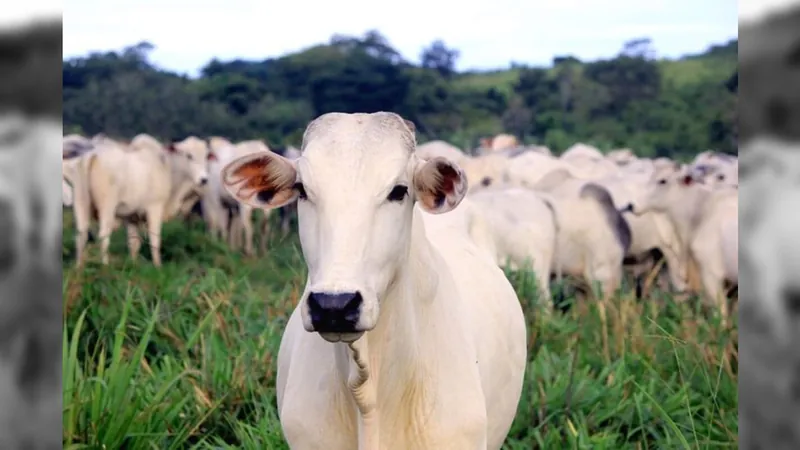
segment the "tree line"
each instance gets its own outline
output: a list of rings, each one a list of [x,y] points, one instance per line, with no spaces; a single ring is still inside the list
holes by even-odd
[[[63,62],[63,112],[65,132],[100,133],[127,139],[143,131],[167,141],[191,135],[220,135],[234,140],[263,139],[271,146],[298,145],[307,122],[319,115],[330,111],[351,112],[395,111],[416,124],[420,141],[442,138],[463,148],[476,147],[479,138],[501,132],[513,133],[525,143],[543,144],[558,152],[577,142],[591,143],[603,149],[629,147],[641,155],[679,157],[710,149],[737,153],[736,101],[738,40],[734,40],[676,60],[658,59],[649,38],[632,39],[611,59],[587,62],[568,55],[554,57],[551,67],[515,66],[504,70],[460,73],[454,69],[460,53],[438,40],[422,51],[418,63],[405,60],[378,31],[371,31],[360,37],[335,35],[327,42],[299,52],[260,61],[211,59],[195,79],[156,67],[148,57],[154,47],[146,41],[115,52],[98,52]]]

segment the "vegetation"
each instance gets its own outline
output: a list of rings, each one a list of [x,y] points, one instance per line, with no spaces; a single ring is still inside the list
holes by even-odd
[[[64,448],[173,449],[284,449],[275,401],[276,357],[284,325],[303,288],[305,271],[296,236],[271,239],[269,254],[253,260],[229,252],[224,245],[207,237],[200,224],[167,223],[164,230],[163,269],[152,267],[147,250],[136,264],[127,259],[124,233],[117,231],[112,240],[112,265],[100,267],[96,247],[90,247],[90,263],[83,272],[73,269],[71,218],[65,218],[64,277]],[[565,314],[544,318],[533,313],[536,300],[534,280],[530,273],[509,273],[526,313],[530,336],[529,362],[523,396],[505,449],[559,448],[636,449],[737,447],[737,333],[659,293],[641,303],[626,294],[614,301],[605,330],[594,307],[582,301]]]
[[[710,148],[736,153],[737,41],[712,47],[703,53],[674,60],[656,59],[648,39],[633,40],[613,59],[585,63],[569,56],[555,57],[551,68],[517,67],[490,72],[458,73],[453,68],[459,52],[436,41],[422,54],[418,66],[403,60],[380,33],[371,32],[362,37],[334,36],[329,43],[266,61],[210,61],[196,80],[157,68],[147,58],[152,46],[145,42],[117,52],[99,53],[63,62],[65,131],[129,138],[143,131],[166,141],[191,136],[221,135],[236,140],[259,138],[274,146],[297,144],[308,121],[327,111],[394,111],[415,122],[421,139],[444,139],[468,149],[481,137],[507,131],[530,143],[543,143],[558,152],[580,140],[607,149],[628,146],[641,155],[685,157]],[[167,223],[163,231],[163,269],[152,267],[146,246],[138,262],[128,261],[124,233],[116,232],[112,240],[112,265],[103,268],[94,254],[85,270],[74,270],[72,221],[66,213],[64,238],[64,448],[185,449],[285,449],[275,406],[276,357],[283,328],[303,288],[305,270],[296,235],[272,237],[268,255],[247,259],[207,236],[200,224]],[[530,346],[525,390],[505,449],[558,448],[632,449],[737,447],[737,326],[728,329],[691,307],[692,302],[679,303],[661,292],[642,302],[626,291],[613,301],[605,327],[593,303],[576,301],[568,312],[545,318],[535,314],[536,291],[531,273],[508,273],[527,314]]]
[[[423,52],[418,65],[405,61],[383,36],[373,30],[362,37],[334,36],[328,44],[314,46],[301,52],[261,61],[210,61],[196,80],[156,68],[147,58],[154,46],[144,42],[117,52],[97,53],[63,62],[64,120],[67,131],[95,134],[100,132],[126,139],[144,131],[165,140],[181,139],[188,135],[222,135],[234,140],[258,138],[273,146],[297,145],[307,122],[328,111],[355,112],[394,111],[415,122],[421,139],[444,139],[464,148],[474,148],[481,137],[507,131],[530,143],[540,143],[560,152],[578,141],[591,143],[602,149],[629,147],[644,156],[689,156],[710,148],[737,153],[735,106],[738,40],[710,47],[706,52],[674,60],[656,59],[649,39],[630,40],[616,58],[585,63],[567,55],[555,57],[551,67],[517,67],[490,72],[457,73],[454,69],[459,53],[438,40]]]

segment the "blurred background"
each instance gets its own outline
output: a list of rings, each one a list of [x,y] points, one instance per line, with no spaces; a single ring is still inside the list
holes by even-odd
[[[414,122],[420,144],[437,141],[465,166],[501,159],[505,173],[545,174],[537,169],[561,167],[619,186],[605,212],[623,222],[621,209],[656,180],[657,167],[669,171],[672,183],[690,174],[731,199],[725,224],[736,223],[739,145],[755,136],[786,131],[793,126],[793,93],[786,94],[787,78],[769,78],[764,61],[784,67],[787,53],[772,42],[746,49],[754,56],[749,70],[764,76],[765,89],[752,110],[739,110],[739,16],[733,0],[469,2],[451,4],[416,0],[382,6],[363,0],[331,2],[175,1],[170,2],[69,0],[64,13],[63,80],[64,168],[118,149],[134,159],[143,134],[158,152],[191,136],[200,137],[196,162],[208,158],[209,177],[219,176],[220,156],[244,149],[247,139],[285,155],[299,145],[307,123],[323,113],[393,111]],[[287,449],[277,414],[275,389],[276,357],[286,321],[304,289],[306,268],[291,208],[253,213],[218,190],[204,188],[193,214],[175,214],[161,226],[161,265],[156,264],[149,244],[131,256],[123,226],[111,235],[108,265],[102,263],[94,224],[83,267],[78,265],[75,212],[80,199],[68,195],[82,173],[65,173],[63,226],[65,377],[64,445],[97,448]],[[725,323],[702,296],[702,287],[674,284],[656,247],[685,252],[687,243],[659,241],[629,260],[618,247],[613,269],[624,280],[605,317],[577,286],[582,274],[550,284],[563,312],[541,315],[540,279],[529,269],[502,264],[524,308],[529,334],[529,358],[522,398],[504,450],[575,448],[621,449],[738,447],[738,318]],[[557,220],[583,220],[579,235],[587,236],[607,222],[587,209],[561,214]],[[223,232],[218,236],[204,206],[225,200]],[[586,243],[585,253],[600,257],[617,239]],[[485,208],[486,217],[507,217],[526,205],[514,204],[506,212]],[[520,225],[553,224],[552,212]],[[702,216],[707,203],[680,203]],[[750,4],[747,14],[759,21],[764,8]],[[129,229],[133,238],[147,234],[139,222]],[[640,224],[634,235],[661,228]],[[132,191],[142,186],[131,173]],[[251,236],[241,231],[251,221]]]
[[[729,1],[676,2],[533,2],[523,7],[500,1],[448,7],[413,1],[388,14],[375,13],[367,2],[351,0],[330,5],[288,5],[255,7],[251,2],[173,2],[156,7],[149,2],[109,4],[73,0],[67,10],[64,50],[64,121],[66,132],[99,133],[129,138],[144,130],[160,139],[181,139],[190,134],[219,135],[234,139],[264,138],[269,146],[297,145],[307,121],[328,111],[394,111],[415,122],[422,141],[440,138],[465,149],[477,146],[479,138],[507,131],[529,144],[538,143],[560,152],[578,141],[604,148],[631,147],[643,156],[689,156],[710,148],[735,154],[737,145],[735,102],[738,41],[736,14]],[[355,19],[336,11],[365,11]]]

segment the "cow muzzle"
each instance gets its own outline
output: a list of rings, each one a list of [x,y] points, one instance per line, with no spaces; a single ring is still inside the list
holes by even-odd
[[[346,340],[347,335],[355,335],[353,341],[365,331],[358,329],[363,301],[362,293],[356,292],[335,293],[321,292],[310,292],[307,299],[308,312],[312,329],[307,331],[318,332],[324,339],[336,341]]]

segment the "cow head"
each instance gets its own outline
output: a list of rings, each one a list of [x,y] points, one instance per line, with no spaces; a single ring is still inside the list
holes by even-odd
[[[301,156],[294,161],[270,152],[261,152],[237,158],[222,169],[223,186],[239,201],[261,209],[279,208],[297,200],[299,235],[308,270],[308,280],[301,302],[302,320],[306,331],[317,332],[327,340],[352,342],[377,325],[381,302],[405,265],[410,247],[414,203],[429,214],[441,214],[452,210],[463,200],[467,187],[466,177],[458,166],[442,157],[426,161],[416,158],[413,124],[392,113],[358,114],[331,113],[319,117],[308,126],[304,136]]]
[[[628,208],[634,215],[641,215],[651,211],[663,212],[669,209],[671,205],[678,204],[687,198],[687,189],[692,188],[702,183],[702,179],[698,179],[689,169],[674,167],[657,167],[642,190],[634,199]]]
[[[168,151],[177,157],[177,166],[179,170],[196,184],[203,187],[208,181],[208,162],[210,151],[207,143],[203,140],[192,136],[187,138],[182,141],[170,144],[167,148]]]

